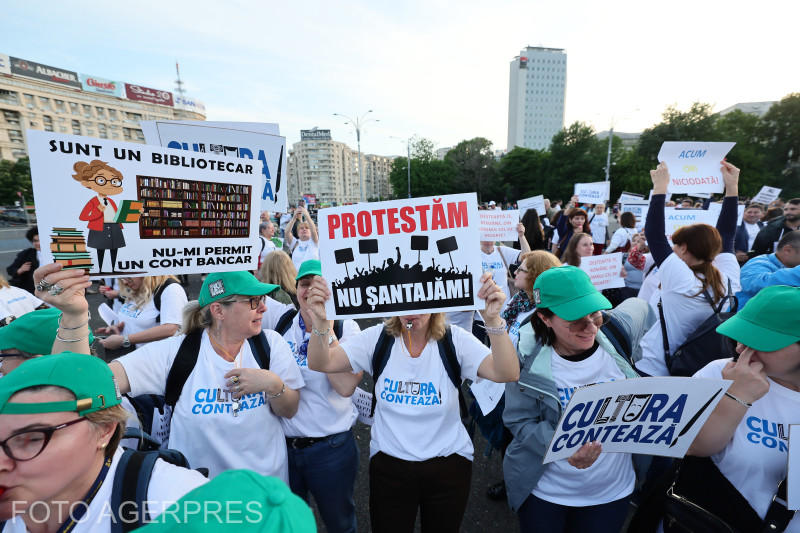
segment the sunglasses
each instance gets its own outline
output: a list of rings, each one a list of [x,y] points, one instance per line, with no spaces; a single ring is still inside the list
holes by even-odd
[[[570,331],[576,333],[584,330],[587,326],[590,323],[599,329],[603,324],[604,318],[601,311],[597,311],[589,315],[580,319],[572,321],[565,321]]]
[[[5,440],[0,442],[0,446],[8,457],[16,461],[27,461],[33,459],[42,453],[51,439],[54,432],[88,419],[82,417],[56,426],[27,430],[16,433],[12,435]]]
[[[249,302],[251,310],[256,310],[262,304],[266,303],[266,295],[261,295],[259,296],[254,296],[244,299],[240,299],[229,302],[223,302],[226,303]]]

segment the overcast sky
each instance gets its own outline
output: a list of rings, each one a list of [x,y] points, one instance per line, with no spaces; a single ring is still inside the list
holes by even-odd
[[[567,53],[566,125],[578,119],[593,124],[598,131],[607,129],[613,119],[617,131],[640,131],[656,122],[669,103],[685,109],[694,101],[710,102],[716,111],[738,102],[776,100],[800,88],[800,68],[796,66],[800,4],[797,0],[727,1],[486,1],[311,1],[305,2],[173,0],[121,2],[10,0],[0,6],[0,52],[70,70],[173,91],[177,60],[189,95],[206,103],[208,119],[277,122],[290,145],[299,140],[299,130],[315,127],[332,130],[333,138],[355,147],[355,133],[332,113],[360,116],[371,109],[378,122],[367,122],[362,131],[362,151],[387,155],[405,153],[404,143],[391,137],[425,136],[442,148],[476,136],[488,137],[498,149],[506,149],[509,63],[526,45],[564,48]]]

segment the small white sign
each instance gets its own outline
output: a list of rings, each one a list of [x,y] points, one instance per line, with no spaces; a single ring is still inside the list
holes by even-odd
[[[618,200],[618,204],[623,204],[631,202],[644,202],[644,196],[636,193],[622,192]]]
[[[768,205],[777,199],[783,189],[766,186],[762,186],[761,190],[759,192],[752,200],[752,202]]]
[[[621,276],[622,266],[622,252],[613,252],[615,253],[594,256],[582,257],[580,268],[588,273],[597,290],[602,290],[610,288],[617,288],[625,286],[624,280]]]
[[[358,412],[358,421],[371,426],[374,420],[371,411],[373,394],[366,391],[359,387],[356,387],[351,399],[352,402],[355,406]]]
[[[574,193],[578,198],[578,202],[594,204],[607,202],[610,194],[610,182],[606,181],[601,182],[585,183],[576,183],[574,186]]]
[[[682,193],[693,194],[697,192],[704,193],[719,193],[724,191],[724,184],[721,172],[721,162],[734,146],[735,142],[699,142],[667,141],[662,144],[657,160],[667,164],[670,175],[669,191],[673,193]]]
[[[519,237],[516,229],[520,219],[518,210],[479,210],[480,224],[480,240],[485,241],[498,242],[496,241],[511,242],[518,241]]]
[[[518,210],[520,217],[523,217],[526,211],[530,209],[536,209],[538,216],[546,215],[546,212],[543,195],[538,195],[533,197],[517,201]]]
[[[632,212],[636,218],[636,224],[635,226],[637,229],[643,227],[646,219],[649,208],[649,202],[630,202],[622,205],[621,210],[622,213],[627,212]]]
[[[696,224],[704,223],[715,227],[719,216],[719,212],[700,209],[682,209],[673,207],[669,207],[664,209],[665,215],[665,234],[671,242],[671,236],[681,227]]]

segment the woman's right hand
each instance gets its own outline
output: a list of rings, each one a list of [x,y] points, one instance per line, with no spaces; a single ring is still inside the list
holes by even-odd
[[[770,386],[762,362],[752,360],[753,349],[739,345],[736,350],[741,350],[738,360],[728,362],[722,370],[722,378],[735,381],[728,390],[729,393],[748,403],[752,403],[765,395],[768,391]]]
[[[89,309],[89,305],[85,297],[85,289],[92,285],[86,270],[78,269],[62,270],[62,265],[57,262],[41,266],[34,271],[34,283],[37,288],[34,295],[49,305],[60,310],[66,315],[82,315],[84,319]],[[52,286],[57,285],[63,289],[59,294],[55,294],[49,290],[38,290],[38,284],[43,280]]]
[[[307,299],[311,311],[315,321],[323,322],[327,321],[325,306],[325,302],[330,298],[330,292],[325,279],[320,276],[314,276]]]
[[[586,469],[593,465],[602,451],[602,445],[598,442],[588,442],[583,445],[570,457],[567,460],[569,464],[578,469]]]
[[[124,322],[120,322],[107,327],[96,328],[95,333],[99,335],[111,336],[114,335],[121,335],[125,325]]]
[[[653,194],[666,194],[670,179],[670,175],[666,162],[660,162],[656,169],[650,171],[650,174],[653,185]]]

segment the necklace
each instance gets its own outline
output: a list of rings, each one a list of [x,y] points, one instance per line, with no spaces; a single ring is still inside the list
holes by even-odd
[[[416,358],[420,356],[423,351],[424,351],[426,344],[419,350],[416,354],[411,351],[411,342],[410,331],[407,330],[405,331],[406,335],[408,344],[407,347],[407,351],[412,358]]]
[[[208,335],[210,341],[212,345],[224,358],[230,362],[237,363],[236,356],[231,355],[223,346],[214,339],[213,335],[209,331]],[[243,341],[241,342],[237,350],[237,354],[241,348]],[[238,363],[237,366],[238,369]]]

